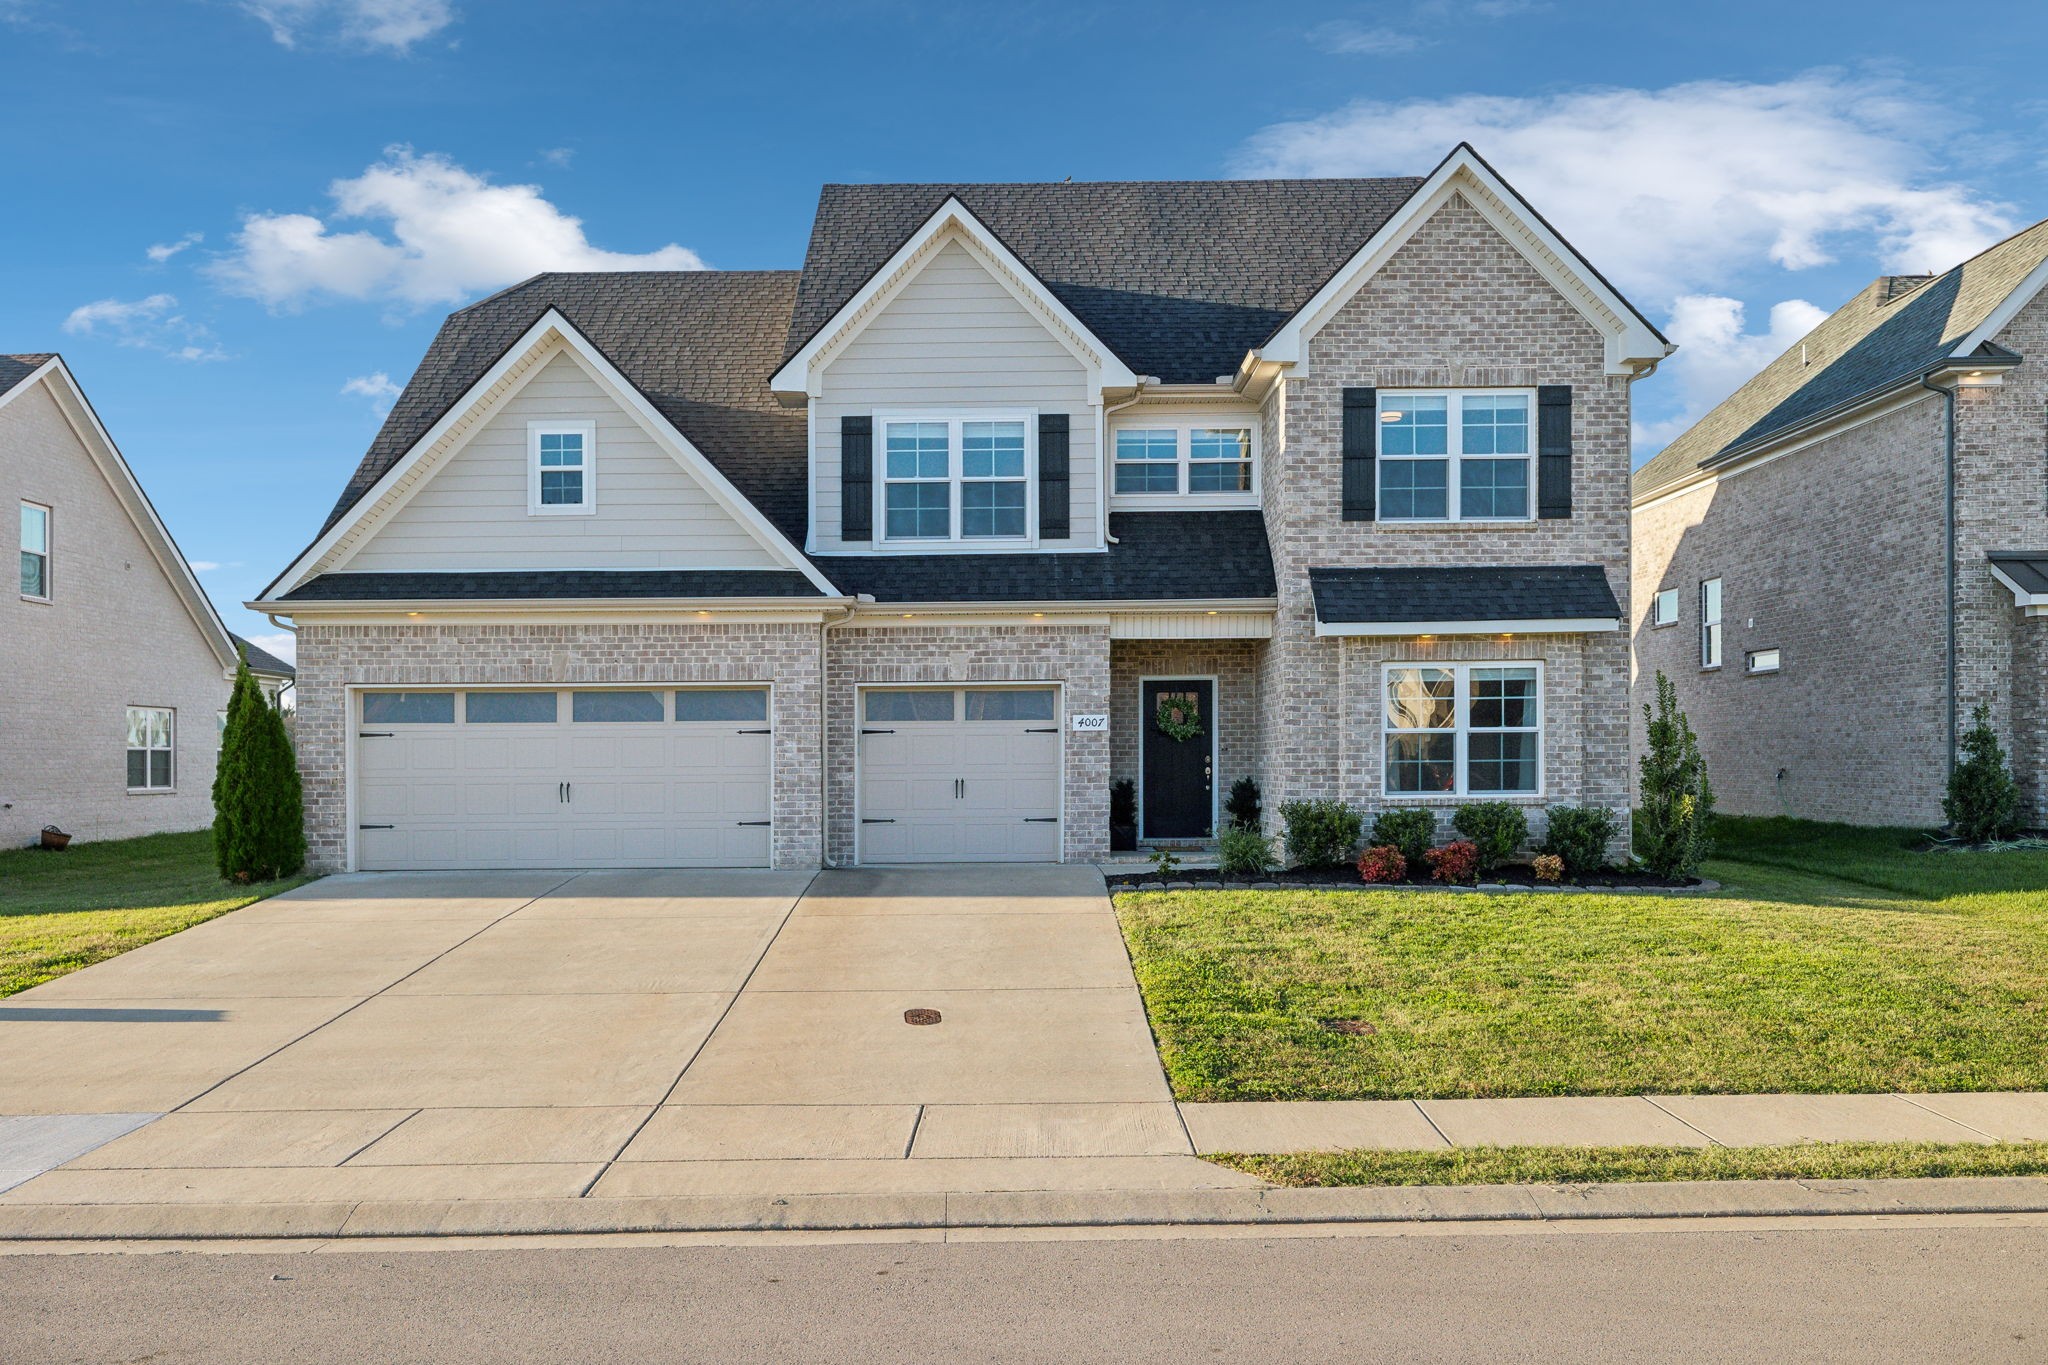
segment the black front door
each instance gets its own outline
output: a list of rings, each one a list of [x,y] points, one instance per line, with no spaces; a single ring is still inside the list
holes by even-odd
[[[1141,685],[1142,838],[1156,840],[1208,838],[1213,832],[1215,727],[1214,684],[1206,680],[1150,680]]]

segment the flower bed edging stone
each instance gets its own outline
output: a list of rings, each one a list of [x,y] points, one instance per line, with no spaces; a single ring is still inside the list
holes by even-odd
[[[1633,885],[1480,883],[1476,885],[1399,883],[1340,883],[1298,880],[1263,880],[1252,882],[1211,882],[1134,880],[1114,876],[1106,878],[1111,895],[1151,891],[1212,890],[1286,890],[1376,892],[1476,892],[1490,894],[1556,893],[1678,895],[1718,892],[1723,886],[1717,880],[1703,878],[1690,885],[1666,887]]]

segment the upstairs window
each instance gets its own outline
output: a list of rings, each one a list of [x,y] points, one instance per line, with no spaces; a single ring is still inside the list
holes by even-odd
[[[595,426],[589,423],[535,423],[529,424],[529,511],[533,514],[587,514],[595,510]]]
[[[50,527],[51,511],[48,507],[24,501],[20,507],[20,593],[24,598],[49,601],[51,594],[50,553]]]
[[[1153,421],[1116,429],[1113,440],[1113,492],[1120,497],[1248,498],[1256,490],[1254,428],[1248,423],[1192,419],[1187,423]]]
[[[1714,578],[1701,581],[1700,587],[1700,665],[1702,669],[1719,668],[1722,664],[1722,579]]]
[[[1678,619],[1679,609],[1679,588],[1661,590],[1655,595],[1653,625],[1659,627],[1675,625]]]
[[[1527,521],[1533,509],[1532,417],[1535,396],[1528,390],[1382,392],[1379,396],[1378,508],[1381,521]]]
[[[923,416],[878,420],[881,437],[881,522],[885,541],[1020,541],[1030,538],[1030,473],[1033,461],[1032,422],[1026,415]]]

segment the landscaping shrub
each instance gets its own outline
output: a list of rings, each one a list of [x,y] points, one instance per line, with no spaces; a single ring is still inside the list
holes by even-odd
[[[1261,798],[1258,786],[1250,776],[1239,778],[1233,785],[1224,804],[1224,811],[1232,827],[1244,829],[1256,829],[1260,827]]]
[[[282,716],[262,695],[244,659],[238,662],[212,790],[216,863],[222,878],[234,882],[268,881],[297,873],[303,865],[306,851],[300,778]]]
[[[1391,846],[1399,850],[1409,863],[1420,863],[1435,841],[1436,823],[1434,812],[1424,808],[1400,808],[1381,811],[1375,818],[1369,842],[1376,846]]]
[[[1340,801],[1328,798],[1285,802],[1279,810],[1285,827],[1284,838],[1287,856],[1292,865],[1304,867],[1340,866],[1348,862],[1360,839],[1362,822],[1360,816]]]
[[[1257,875],[1269,872],[1278,864],[1270,839],[1254,826],[1232,825],[1219,832],[1217,843],[1219,872],[1228,875]]]
[[[1657,699],[1654,710],[1647,704],[1643,707],[1647,725],[1646,750],[1640,761],[1641,809],[1635,827],[1638,851],[1645,865],[1654,873],[1675,879],[1693,876],[1712,847],[1708,830],[1715,801],[1695,734],[1677,703],[1675,688],[1661,670],[1657,673]]]
[[[1357,867],[1363,882],[1380,884],[1399,882],[1406,877],[1408,863],[1401,850],[1393,845],[1374,845],[1366,849],[1358,858]]]
[[[1476,845],[1468,840],[1459,840],[1431,850],[1425,855],[1435,880],[1446,883],[1468,884],[1475,881],[1478,869],[1479,855]]]
[[[1566,872],[1567,864],[1560,855],[1549,853],[1541,853],[1534,858],[1533,869],[1535,877],[1539,882],[1552,883],[1561,882]]]
[[[1521,808],[1506,802],[1474,802],[1459,807],[1454,814],[1453,825],[1475,845],[1481,869],[1490,871],[1504,864],[1527,841],[1528,829],[1526,816]]]
[[[1944,813],[1955,835],[1971,844],[2012,837],[2019,830],[2019,791],[1994,730],[1990,727],[1988,709],[1980,703],[1973,711],[1971,728],[1961,737],[1961,754],[1949,781],[1943,804]]]
[[[1543,854],[1556,855],[1569,875],[1580,876],[1599,870],[1607,861],[1607,847],[1615,831],[1614,814],[1606,808],[1553,805],[1548,808],[1546,835],[1540,847]]]

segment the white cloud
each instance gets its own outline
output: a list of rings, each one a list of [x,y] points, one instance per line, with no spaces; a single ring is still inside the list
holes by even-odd
[[[243,636],[253,645],[287,662],[296,664],[296,636],[286,631],[273,634]]]
[[[539,154],[541,159],[551,165],[562,168],[569,168],[576,150],[569,147],[555,147],[542,150]]]
[[[190,560],[189,567],[196,573],[202,573],[214,571],[222,567],[220,562],[200,560]]]
[[[169,293],[158,293],[131,302],[109,297],[74,308],[61,325],[66,334],[110,338],[119,344],[151,350],[178,360],[200,362],[227,358],[208,329],[178,313],[178,299]]]
[[[1591,260],[1648,307],[1726,286],[1727,277],[1764,259],[1793,271],[1827,264],[1851,244],[1894,273],[1944,269],[2012,230],[2011,208],[1935,173],[1942,140],[1954,127],[1918,90],[1889,81],[1818,70],[1771,85],[1707,80],[1657,89],[1597,89],[1534,97],[1457,96],[1396,102],[1363,100],[1321,117],[1271,126],[1250,139],[1236,169],[1256,175],[1337,176],[1414,173],[1432,166],[1459,140],[1469,140]]]
[[[1801,340],[1828,316],[1828,311],[1803,299],[1781,300],[1770,309],[1767,329],[1758,333],[1745,332],[1746,310],[1742,301],[1720,294],[1683,295],[1674,301],[1664,331],[1681,349],[1659,369],[1659,377],[1669,383],[1661,398],[1678,409],[1671,417],[1637,425],[1635,445],[1654,450],[1676,438],[1720,401],[1769,363]]]
[[[162,264],[204,240],[204,233],[195,231],[184,235],[173,242],[153,244],[146,249],[147,258],[153,263]]]
[[[258,213],[245,218],[230,255],[208,268],[223,287],[275,306],[292,306],[320,296],[394,301],[412,307],[449,303],[549,270],[676,270],[705,268],[697,254],[674,243],[644,254],[610,252],[590,244],[581,221],[550,204],[536,185],[495,185],[444,156],[395,145],[360,176],[334,181],[328,189],[337,207],[327,220],[304,213]],[[347,220],[369,221],[389,230],[336,230],[331,224]]]
[[[1332,54],[1386,56],[1413,52],[1427,45],[1429,40],[1414,32],[1383,26],[1367,26],[1348,21],[1332,21],[1319,25],[1309,32],[1310,40],[1323,50]]]
[[[244,0],[243,8],[268,26],[274,40],[286,48],[296,48],[304,39],[331,40],[347,45],[403,53],[452,24],[457,16],[450,0]]]
[[[387,372],[379,370],[368,375],[353,377],[346,381],[340,391],[343,395],[359,396],[368,399],[373,409],[380,417],[386,414],[402,391],[402,387],[391,380]]]

